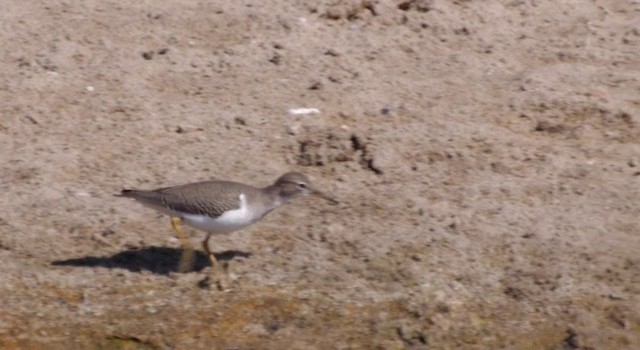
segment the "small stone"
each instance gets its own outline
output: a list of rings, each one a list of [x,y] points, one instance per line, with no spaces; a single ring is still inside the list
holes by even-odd
[[[288,134],[293,136],[298,134],[300,129],[300,125],[298,124],[294,125],[291,125],[287,126],[286,130]]]
[[[384,107],[380,110],[380,113],[383,115],[391,116],[394,115],[397,108],[394,106],[389,105]]]
[[[235,124],[238,125],[245,126],[247,125],[246,120],[242,117],[235,117],[234,120]]]
[[[328,49],[330,50],[325,51],[324,55],[335,57],[338,57],[339,56],[339,52],[338,54],[335,50],[332,49]]]
[[[322,83],[323,82],[317,81],[315,82],[314,82],[309,86],[309,90],[321,90],[323,86]]]

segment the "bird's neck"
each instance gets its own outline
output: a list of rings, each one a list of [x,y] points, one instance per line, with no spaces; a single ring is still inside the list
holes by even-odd
[[[282,205],[286,202],[283,197],[281,192],[281,188],[279,186],[271,185],[264,188],[264,193],[266,194],[269,205],[269,211],[270,211]]]

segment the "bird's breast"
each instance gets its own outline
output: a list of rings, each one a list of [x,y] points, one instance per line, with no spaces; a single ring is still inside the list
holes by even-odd
[[[215,218],[207,215],[197,214],[183,214],[182,217],[185,224],[200,230],[213,233],[229,233],[247,227],[260,218],[263,215],[259,215],[248,205],[246,197],[243,193],[239,195],[240,203],[240,207],[237,209],[227,211]]]

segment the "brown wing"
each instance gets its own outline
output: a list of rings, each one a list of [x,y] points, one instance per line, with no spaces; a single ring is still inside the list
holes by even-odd
[[[163,188],[151,191],[123,190],[121,196],[133,198],[140,202],[151,206],[162,207],[174,211],[192,214],[198,214],[210,216],[215,218],[227,211],[241,208],[239,196],[242,191],[252,187],[233,182],[211,181],[202,182],[183,185],[173,187]]]

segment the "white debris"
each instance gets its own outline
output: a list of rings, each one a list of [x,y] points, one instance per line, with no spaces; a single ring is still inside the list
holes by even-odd
[[[294,115],[302,115],[319,114],[320,112],[320,110],[316,108],[293,108],[288,110],[289,114]]]
[[[92,86],[87,86],[86,89],[88,92],[92,92],[96,89]]]

